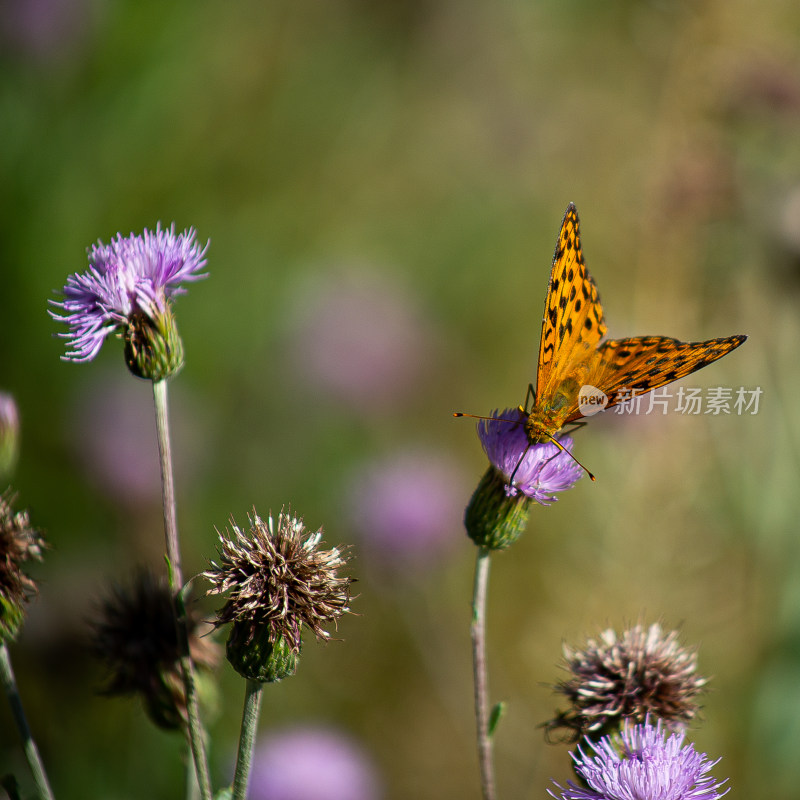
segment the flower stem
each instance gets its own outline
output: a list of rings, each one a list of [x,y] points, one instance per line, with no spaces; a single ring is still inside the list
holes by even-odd
[[[233,784],[232,800],[245,800],[247,793],[250,771],[262,696],[263,682],[247,679],[237,759]]]
[[[479,546],[476,562],[472,608],[471,634],[473,649],[474,696],[477,727],[477,743],[483,800],[495,800],[494,772],[492,758],[492,743],[489,727],[488,686],[485,645],[486,619],[486,603],[490,560],[490,550]]]
[[[157,434],[161,466],[163,509],[170,588],[176,597],[176,624],[188,713],[188,735],[202,800],[211,800],[212,795],[205,744],[205,736],[200,719],[192,662],[189,650],[188,637],[182,593],[184,583],[180,557],[169,428],[166,380],[153,381]]]
[[[13,670],[7,645],[3,642],[0,646],[0,680],[6,693],[13,716],[23,743],[23,748],[36,784],[39,796],[45,800],[53,800],[53,796],[38,749],[30,731],[24,711]]]

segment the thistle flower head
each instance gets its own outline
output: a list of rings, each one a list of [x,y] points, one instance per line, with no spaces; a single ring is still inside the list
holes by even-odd
[[[228,645],[228,658],[241,673],[256,680],[276,680],[293,673],[296,657],[300,650],[302,627],[307,625],[319,639],[327,640],[331,636],[324,626],[331,622],[336,625],[338,618],[349,611],[350,587],[351,579],[338,573],[346,563],[339,549],[320,550],[322,530],[309,534],[301,520],[282,510],[275,524],[271,516],[264,520],[253,510],[248,531],[244,531],[231,518],[231,530],[220,534],[219,561],[211,563],[204,575],[212,584],[209,594],[227,593],[227,601],[217,613],[217,625],[233,623]],[[281,660],[280,670],[274,674],[271,666],[263,673],[264,663],[272,658]]]
[[[492,419],[480,420],[478,424],[478,434],[485,452],[494,468],[504,477],[506,495],[513,497],[520,493],[542,505],[549,505],[557,499],[554,493],[570,489],[583,474],[583,469],[568,455],[553,443],[530,444],[523,424],[527,416],[518,408],[509,408],[501,412],[497,410],[492,412]],[[566,437],[559,440],[565,451],[572,451],[573,441]]]
[[[10,490],[0,496],[0,642],[12,640],[18,632],[24,617],[24,604],[37,590],[35,582],[23,572],[23,565],[30,560],[41,560],[45,544],[41,534],[30,526],[29,517],[27,511],[15,512],[12,507],[14,498]]]
[[[465,524],[468,534],[477,545],[491,550],[506,549],[517,540],[526,526],[531,501],[547,506],[557,499],[554,493],[571,488],[581,476],[583,470],[565,451],[550,443],[531,445],[524,429],[525,413],[517,407],[500,411],[493,411],[491,419],[482,419],[478,425],[478,434],[490,465],[472,496],[465,515]],[[565,450],[571,451],[572,440],[565,438],[560,441]]]
[[[709,773],[718,761],[708,761],[707,755],[696,752],[692,744],[682,746],[683,734],[663,732],[660,719],[654,726],[647,719],[644,723],[633,725],[627,724],[619,737],[605,736],[596,744],[590,742],[594,755],[579,748],[572,755],[575,771],[585,783],[585,788],[568,780],[566,788],[556,783],[562,800],[716,800],[729,790],[720,791],[725,781],[717,782]],[[548,790],[552,797],[558,796]]]
[[[70,326],[71,331],[60,335],[67,340],[69,350],[62,358],[69,361],[83,362],[94,359],[108,334],[120,330],[126,342],[126,358],[134,374],[156,380],[177,372],[182,364],[182,350],[169,303],[171,297],[185,292],[181,282],[197,280],[206,276],[198,273],[206,264],[205,255],[208,245],[202,248],[195,242],[195,231],[191,228],[176,237],[173,226],[163,231],[159,224],[154,233],[146,229],[141,236],[132,234],[124,239],[120,233],[108,246],[100,241],[89,250],[89,270],[69,276],[63,291],[63,300],[50,302],[66,313],[49,312],[53,318]]]
[[[162,729],[176,729],[184,726],[189,722],[184,683],[180,665],[181,653],[175,619],[175,599],[166,582],[146,569],[138,569],[130,586],[114,585],[106,597],[99,602],[96,617],[92,621],[91,649],[109,674],[103,692],[108,695],[139,695],[151,720]],[[202,622],[194,615],[190,615],[187,622],[190,655],[195,664],[207,672],[217,666],[220,656],[219,647],[210,637],[202,635]]]
[[[619,636],[611,629],[602,632],[597,640],[590,639],[582,650],[564,646],[565,665],[572,676],[559,684],[554,688],[569,699],[572,706],[545,725],[549,734],[561,728],[567,732],[567,738],[575,741],[587,734],[599,735],[620,727],[625,719],[642,723],[648,716],[662,720],[667,729],[680,731],[693,719],[699,709],[697,699],[707,682],[706,678],[696,674],[697,653],[679,646],[677,631],[664,633],[659,624],[655,623],[647,628],[640,624],[632,627]]]

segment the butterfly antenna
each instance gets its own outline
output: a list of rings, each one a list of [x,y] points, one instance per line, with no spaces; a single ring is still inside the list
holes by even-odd
[[[453,412],[453,417],[466,417],[480,420],[495,421],[501,421],[513,424],[518,424],[522,421],[518,419],[514,420],[487,416],[476,415],[464,412]]]
[[[549,440],[554,444],[584,470],[592,481],[596,481],[596,476],[568,450],[554,437],[550,436]]]

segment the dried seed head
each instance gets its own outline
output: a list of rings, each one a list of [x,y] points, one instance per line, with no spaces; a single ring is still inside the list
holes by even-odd
[[[556,685],[555,690],[569,699],[571,706],[545,725],[549,737],[557,730],[563,730],[561,737],[573,742],[588,734],[595,740],[608,733],[620,729],[625,719],[641,724],[648,716],[661,719],[668,730],[683,731],[699,710],[697,699],[708,680],[696,674],[697,653],[679,646],[677,631],[663,633],[660,625],[654,624],[647,628],[640,624],[626,630],[620,638],[611,628],[602,632],[598,640],[589,640],[583,650],[564,646],[564,656],[571,678]]]
[[[110,695],[140,695],[150,718],[157,726],[167,729],[175,729],[186,725],[188,717],[184,685],[180,664],[181,656],[176,627],[174,598],[165,580],[142,568],[136,574],[131,586],[114,585],[108,595],[100,601],[96,619],[92,620],[91,650],[107,669],[108,677],[103,693]],[[190,654],[195,665],[208,671],[216,667],[220,657],[220,648],[209,636],[202,636],[202,622],[192,614],[187,621]]]
[[[219,562],[212,562],[204,575],[212,584],[209,594],[227,593],[227,602],[217,613],[217,626],[232,622],[233,627],[228,643],[228,658],[241,674],[256,680],[278,680],[293,672],[301,645],[302,625],[309,627],[319,639],[328,640],[331,634],[324,627],[349,611],[351,579],[337,573],[346,563],[339,549],[324,550],[319,548],[323,531],[307,534],[303,521],[282,510],[275,525],[271,516],[265,521],[253,510],[248,531],[243,531],[231,518],[231,530],[220,534]],[[277,671],[265,663],[271,656],[282,664]]]
[[[15,498],[10,490],[0,496],[0,642],[12,640],[18,632],[24,618],[24,603],[38,591],[34,581],[21,570],[26,561],[42,560],[42,553],[46,546],[43,538],[39,532],[31,527],[27,511],[14,512],[12,505]]]

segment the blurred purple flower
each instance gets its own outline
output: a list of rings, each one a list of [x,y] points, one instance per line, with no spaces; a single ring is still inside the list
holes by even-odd
[[[84,0],[4,0],[0,4],[0,44],[4,40],[13,49],[43,60],[67,55],[87,39],[89,33],[95,25],[100,3]]]
[[[72,444],[86,472],[99,487],[129,507],[140,508],[143,504],[161,504],[160,466],[153,415],[152,387],[143,382],[127,380],[124,373],[100,371],[94,378],[82,384],[74,400],[69,427],[73,434]],[[187,490],[193,485],[202,467],[207,446],[202,411],[181,386],[172,387],[174,455],[182,489]]]
[[[376,770],[364,751],[353,741],[335,730],[311,726],[291,728],[273,733],[262,740],[254,754],[248,796],[249,800],[378,800],[382,795]]]
[[[583,473],[583,469],[567,454],[552,443],[530,445],[523,423],[527,416],[518,408],[508,408],[501,412],[496,410],[492,413],[492,420],[481,420],[478,424],[478,434],[485,452],[493,466],[509,481],[513,474],[513,484],[506,484],[506,494],[511,497],[521,493],[543,505],[549,505],[557,499],[553,493],[571,489]],[[573,441],[568,437],[558,439],[564,449],[571,453]]]
[[[462,525],[465,485],[455,464],[433,451],[417,450],[392,455],[366,465],[352,479],[349,493],[350,515],[367,551],[375,556],[377,562],[396,570],[436,563],[462,539]]]
[[[100,241],[90,249],[88,271],[69,276],[63,291],[64,300],[49,302],[67,312],[63,315],[50,311],[53,318],[70,326],[71,332],[58,335],[67,340],[69,350],[62,358],[69,361],[84,362],[94,358],[108,335],[128,323],[133,315],[139,313],[153,319],[160,312],[165,312],[168,299],[184,292],[180,282],[202,279],[205,275],[196,273],[206,265],[205,255],[208,245],[201,249],[195,241],[195,232],[192,228],[175,237],[174,224],[167,230],[162,230],[159,223],[154,233],[146,229],[141,236],[131,234],[126,239],[119,234],[107,246]]]
[[[294,340],[289,348],[292,367],[315,392],[337,400],[364,413],[395,405],[415,389],[435,348],[412,298],[386,278],[364,272],[351,275],[329,277],[319,280],[296,299],[296,310],[291,324]]]
[[[10,394],[0,391],[0,484],[11,475],[16,465],[19,449],[20,428],[18,412],[14,397]]]
[[[576,772],[585,781],[589,789],[569,781],[566,788],[556,784],[563,800],[716,800],[729,790],[719,791],[726,781],[718,782],[708,773],[719,760],[709,762],[705,754],[697,753],[691,743],[682,747],[683,735],[676,733],[666,736],[659,720],[656,726],[647,722],[633,726],[626,725],[618,740],[609,736],[604,737],[596,744],[589,742],[596,755],[588,755],[579,746],[572,756]],[[548,790],[553,797],[557,797],[552,791]]]

